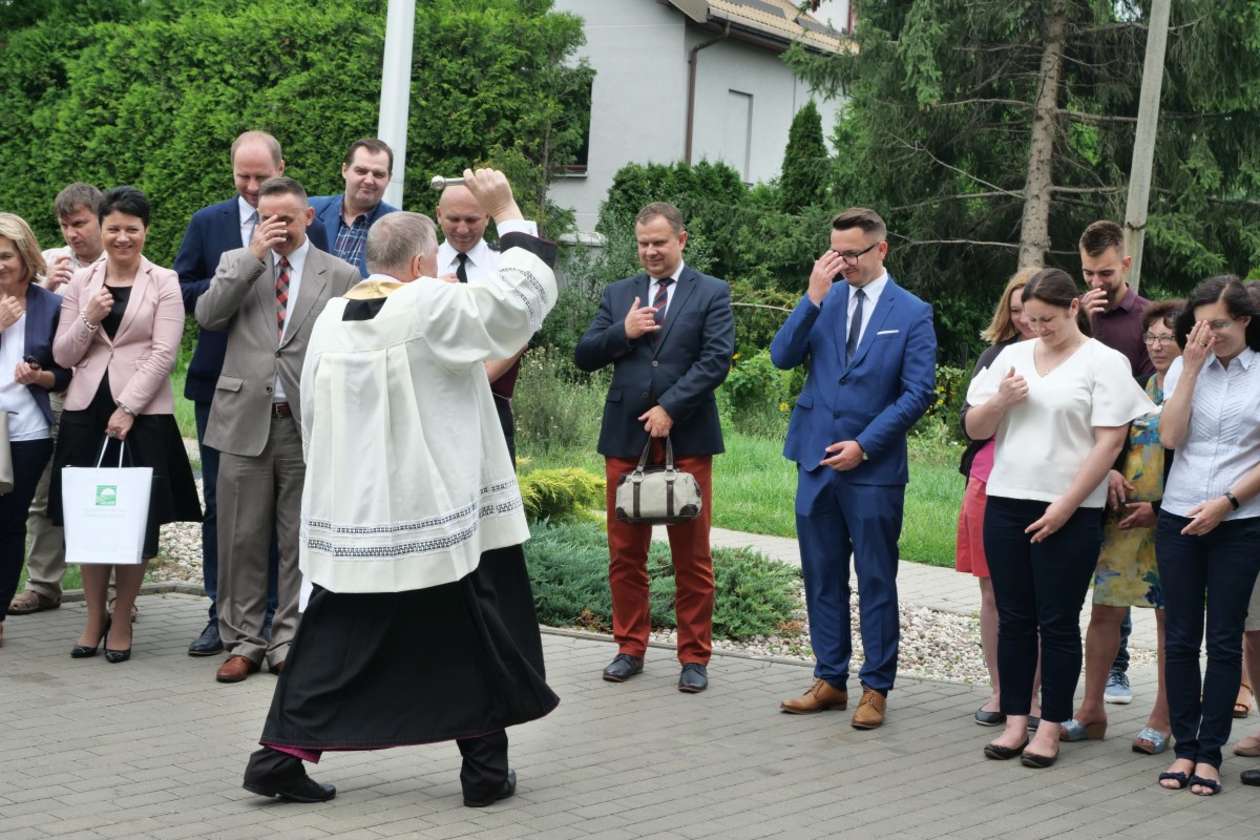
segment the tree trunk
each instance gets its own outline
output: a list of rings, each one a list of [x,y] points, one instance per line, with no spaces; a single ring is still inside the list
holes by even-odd
[[[1063,55],[1066,37],[1066,14],[1063,0],[1053,0],[1045,20],[1044,45],[1040,68],[1040,87],[1034,107],[1021,231],[1019,258],[1019,267],[1041,267],[1051,244],[1049,234],[1049,220],[1052,198],[1054,149],[1057,129],[1058,109],[1057,101],[1062,71]]]

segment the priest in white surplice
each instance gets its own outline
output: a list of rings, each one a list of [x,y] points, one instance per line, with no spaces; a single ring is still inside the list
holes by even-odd
[[[309,778],[302,764],[329,750],[359,750],[456,739],[463,758],[461,776],[464,804],[476,808],[513,795],[516,774],[508,768],[506,728],[550,713],[559,700],[546,684],[532,594],[521,552],[493,551],[525,542],[529,535],[516,478],[495,410],[483,362],[517,354],[555,303],[554,245],[531,235],[502,172],[464,172],[469,188],[497,225],[503,250],[497,273],[478,285],[435,280],[437,246],[433,223],[421,214],[398,212],[381,217],[369,231],[366,248],[370,277],[326,306],[313,330],[302,376],[302,432],[307,474],[302,503],[300,565],[314,589],[275,692],[261,740],[246,769],[245,786],[250,792],[300,801],[324,801],[336,791]]]

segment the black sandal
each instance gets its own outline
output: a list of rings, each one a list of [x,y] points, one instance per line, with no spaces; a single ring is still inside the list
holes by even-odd
[[[1189,785],[1191,780],[1189,776],[1184,772],[1176,771],[1178,772],[1162,772],[1159,776],[1160,787],[1169,790],[1180,790],[1184,789]],[[1171,780],[1177,782],[1177,786],[1171,788],[1161,783],[1167,780]]]
[[[1220,781],[1194,775],[1189,778],[1188,783],[1191,786],[1200,786],[1208,789],[1211,793],[1202,793],[1190,791],[1196,795],[1205,797],[1209,796],[1213,796],[1220,793],[1222,787]]]

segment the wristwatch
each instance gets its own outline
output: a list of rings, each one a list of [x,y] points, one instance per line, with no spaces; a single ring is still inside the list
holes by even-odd
[[[1240,502],[1231,491],[1227,490],[1223,494],[1230,504],[1233,510],[1237,511],[1240,507]]]

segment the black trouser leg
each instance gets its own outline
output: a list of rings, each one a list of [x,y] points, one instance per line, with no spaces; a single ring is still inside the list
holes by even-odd
[[[268,781],[276,781],[304,777],[306,773],[301,760],[296,757],[263,746],[251,754],[245,773],[246,784]]]
[[[481,800],[494,795],[508,778],[508,738],[504,729],[496,732],[477,737],[457,739],[457,744],[463,759],[460,777],[463,794],[466,799]]]
[[[0,622],[4,621],[10,602],[16,591],[26,551],[26,523],[29,509],[45,466],[52,453],[53,443],[51,439],[11,442],[10,451],[14,478],[12,491],[0,497]]]

